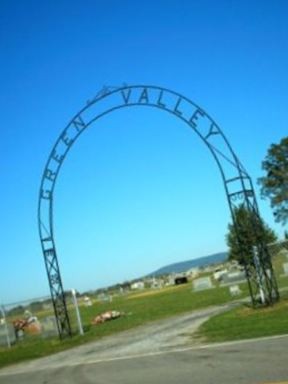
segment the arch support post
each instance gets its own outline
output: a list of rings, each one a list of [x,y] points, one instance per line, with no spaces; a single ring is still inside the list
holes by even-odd
[[[58,333],[60,339],[71,336],[72,334],[71,326],[67,307],[65,291],[63,287],[56,249],[53,236],[53,208],[52,193],[43,194],[42,190],[41,188],[38,209],[38,222],[43,256],[50,290],[51,298],[55,316]]]
[[[51,248],[44,251],[44,259],[48,278],[51,296],[54,311],[56,320],[59,337],[62,339],[68,336],[72,336],[71,326],[67,306],[65,292],[63,288],[59,266],[55,248]]]
[[[248,175],[241,175],[237,180],[241,182],[241,190],[229,193],[229,183],[226,183],[227,196],[231,210],[233,222],[241,254],[241,263],[244,267],[246,275],[252,305],[254,308],[260,305],[271,305],[279,300],[279,292],[270,254],[268,247],[262,235],[263,227],[259,212],[254,190],[251,179]],[[251,237],[255,239],[253,247],[247,244],[241,235],[242,231],[242,223],[237,218],[235,211],[239,206],[243,206],[247,210],[251,223],[250,227],[252,232]]]

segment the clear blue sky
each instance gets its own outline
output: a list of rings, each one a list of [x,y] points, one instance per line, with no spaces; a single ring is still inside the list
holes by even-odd
[[[197,103],[216,120],[230,141],[235,151],[250,173],[259,197],[256,179],[262,175],[261,163],[271,143],[287,136],[288,66],[288,1],[223,1],[91,1],[27,1],[0,0],[1,114],[0,164],[1,178],[1,260],[0,301],[6,303],[50,294],[37,229],[37,202],[41,175],[53,144],[67,123],[104,85],[147,84],[163,86],[179,92]],[[82,291],[107,285],[146,274],[164,265],[226,250],[225,236],[230,218],[222,182],[214,161],[205,146],[187,126],[160,111],[127,108],[104,118],[84,133],[69,153],[58,179],[55,192],[55,235],[62,276],[65,289],[75,288]],[[269,203],[259,199],[260,210],[265,220],[282,237],[284,228],[274,223]]]

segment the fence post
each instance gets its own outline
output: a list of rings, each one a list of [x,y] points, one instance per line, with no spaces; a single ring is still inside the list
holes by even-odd
[[[5,310],[5,308],[2,304],[0,308],[1,310],[1,312],[4,322],[6,337],[7,344],[8,348],[11,348],[11,343],[10,339],[9,332],[6,319]]]
[[[79,332],[80,335],[83,335],[84,333],[82,325],[81,317],[80,315],[79,308],[77,300],[75,288],[71,290],[72,296],[72,300],[75,308],[77,320]]]

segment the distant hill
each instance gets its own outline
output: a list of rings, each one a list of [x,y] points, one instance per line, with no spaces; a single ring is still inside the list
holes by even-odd
[[[167,274],[176,273],[180,273],[196,267],[204,267],[213,264],[221,263],[225,261],[227,261],[228,256],[228,252],[220,252],[222,253],[218,253],[186,261],[176,263],[165,266],[157,270],[149,275],[150,276],[157,276]]]

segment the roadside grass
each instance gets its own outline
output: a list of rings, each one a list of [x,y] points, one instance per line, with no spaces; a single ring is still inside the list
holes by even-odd
[[[288,334],[288,297],[287,292],[284,292],[280,301],[271,307],[261,308],[256,310],[246,305],[242,305],[242,306],[211,318],[200,326],[200,328],[194,336],[200,338],[206,342],[220,342],[269,336]]]
[[[155,292],[155,295],[135,297],[132,296],[116,297],[112,303],[96,303],[91,307],[80,306],[80,308],[83,325],[85,332],[83,336],[77,335],[76,316],[70,307],[72,327],[74,334],[72,338],[68,338],[62,341],[57,338],[44,339],[38,336],[27,336],[21,341],[13,345],[10,349],[4,348],[0,348],[0,367],[30,359],[42,357],[50,354],[58,352],[120,332],[154,321],[166,318],[175,315],[215,305],[223,304],[231,301],[228,287],[218,288],[196,292],[192,292],[191,284],[187,284],[169,289]],[[91,322],[95,316],[107,310],[111,309],[123,312],[125,315],[116,320],[97,325],[92,325]],[[247,295],[247,291],[243,290],[243,297]]]

